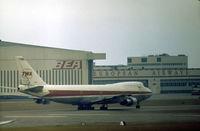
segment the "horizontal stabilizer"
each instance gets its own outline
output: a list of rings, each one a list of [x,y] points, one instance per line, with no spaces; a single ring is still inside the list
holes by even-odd
[[[34,92],[35,93],[39,93],[43,91],[43,86],[37,86],[35,87],[26,89],[26,91]]]

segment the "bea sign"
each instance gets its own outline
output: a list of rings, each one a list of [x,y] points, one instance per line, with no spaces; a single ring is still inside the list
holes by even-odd
[[[63,61],[57,61],[56,67],[52,69],[55,69],[53,70],[60,69],[82,69],[82,61],[80,60],[67,60]]]

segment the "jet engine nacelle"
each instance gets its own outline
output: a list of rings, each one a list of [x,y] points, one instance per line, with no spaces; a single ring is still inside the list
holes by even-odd
[[[133,97],[130,96],[128,97],[120,103],[120,105],[127,106],[131,106],[137,103],[137,99]]]

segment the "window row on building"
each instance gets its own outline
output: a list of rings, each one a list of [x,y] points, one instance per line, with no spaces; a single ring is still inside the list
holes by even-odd
[[[148,62],[148,58],[144,57],[140,58],[141,61],[139,62]],[[156,58],[157,63],[158,62],[162,62],[162,58],[161,57],[157,57],[159,58]],[[134,62],[132,58],[128,58],[128,63],[133,63]]]
[[[39,75],[47,84],[58,85],[67,85],[82,84],[82,70],[38,70],[40,71],[36,70],[37,74],[39,74]]]
[[[199,86],[200,84],[200,79],[169,79],[165,80],[161,80],[160,85],[162,87],[183,87],[187,86],[192,87]]]
[[[57,85],[67,85],[82,84],[82,71],[81,69],[79,70],[38,70],[36,71],[41,78],[48,84]],[[17,91],[17,87],[19,86],[20,82],[20,75],[18,71],[14,70],[9,71],[4,70],[2,71],[1,69],[0,74],[0,85],[1,87],[0,92],[10,93],[14,92],[13,93]],[[8,87],[10,88],[7,88]]]
[[[186,63],[148,63],[144,64],[129,64],[129,66],[184,66],[188,64]]]
[[[173,86],[180,87],[187,86],[187,82],[177,83],[179,82],[175,83],[160,83],[160,86],[163,87],[175,87]]]
[[[0,85],[1,87],[0,92],[15,92],[18,90],[16,90],[19,84],[19,72],[17,71],[7,71],[3,70],[5,71],[0,71]]]

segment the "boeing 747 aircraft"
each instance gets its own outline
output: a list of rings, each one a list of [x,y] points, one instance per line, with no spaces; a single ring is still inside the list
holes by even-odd
[[[93,104],[101,104],[100,110],[106,110],[108,109],[107,105],[110,104],[118,103],[124,106],[129,106],[136,105],[136,108],[140,108],[140,102],[150,97],[152,93],[152,91],[144,86],[141,82],[124,82],[112,84],[100,85],[49,85],[44,82],[22,56],[17,56],[16,59],[22,82],[19,86],[19,91],[37,97],[36,102],[36,103],[41,104],[47,104],[51,101],[67,104],[78,105],[78,110],[94,110]]]

